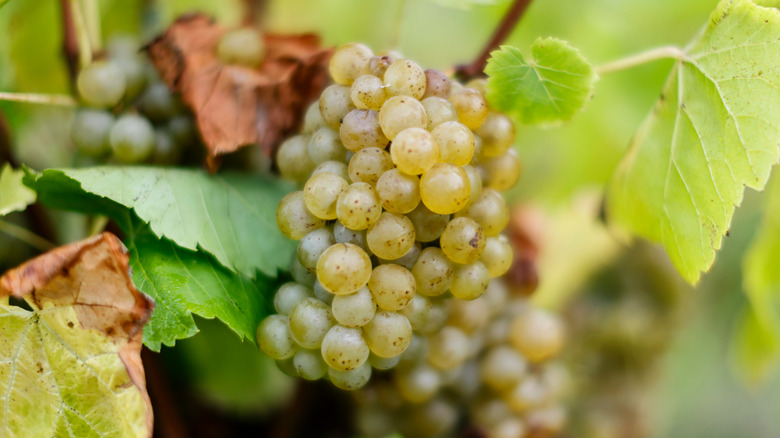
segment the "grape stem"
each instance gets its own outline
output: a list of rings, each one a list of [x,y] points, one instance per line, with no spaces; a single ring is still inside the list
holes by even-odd
[[[82,68],[88,65],[92,62],[93,52],[90,35],[84,12],[78,0],[70,0],[70,4],[72,8],[73,22],[75,26],[75,31],[78,43],[78,47],[79,63]]]
[[[25,103],[43,104],[72,107],[77,105],[76,99],[68,95],[50,94],[26,93],[0,92],[0,100]]]
[[[27,229],[6,221],[0,219],[0,231],[1,231],[21,241],[42,252],[49,251],[57,246],[51,242],[32,232]]]
[[[601,75],[623,70],[654,61],[661,59],[671,58],[678,60],[684,60],[687,55],[683,50],[675,46],[665,46],[646,51],[607,63],[596,67],[595,70],[597,74]]]
[[[78,73],[78,68],[79,48],[73,18],[73,13],[70,0],[60,0],[63,35],[63,42],[62,48],[70,79],[72,84],[74,84]]]

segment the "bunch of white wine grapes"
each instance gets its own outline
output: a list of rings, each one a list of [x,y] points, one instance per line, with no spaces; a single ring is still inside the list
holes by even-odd
[[[509,118],[490,109],[484,97],[484,80],[462,86],[437,70],[423,70],[417,63],[398,57],[375,55],[366,45],[351,43],[336,50],[330,62],[330,74],[335,81],[306,112],[302,133],[285,141],[279,148],[275,161],[282,176],[300,183],[303,188],[284,197],[277,210],[277,226],[286,237],[300,241],[290,269],[295,281],[282,286],[274,298],[276,313],[262,322],[257,333],[261,349],[279,362],[283,369],[307,379],[328,378],[336,387],[352,390],[367,384],[373,369],[386,370],[395,367],[409,348],[428,335],[439,350],[433,353],[440,368],[450,368],[465,360],[466,337],[458,329],[444,325],[449,318],[449,299],[475,300],[485,293],[492,279],[503,275],[510,267],[514,255],[507,239],[500,234],[510,220],[507,205],[500,191],[510,188],[519,178],[520,165],[513,148],[515,129]]]
[[[86,66],[78,73],[77,86],[83,107],[79,109],[71,127],[71,140],[81,156],[93,160],[103,160],[109,158],[121,163],[137,163],[174,164],[178,163],[184,150],[198,140],[193,119],[178,99],[160,79],[151,63],[142,53],[139,43],[130,36],[120,36],[108,41],[105,57]]]

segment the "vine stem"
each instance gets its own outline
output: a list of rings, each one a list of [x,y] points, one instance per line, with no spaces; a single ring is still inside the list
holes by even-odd
[[[79,54],[78,39],[75,28],[73,16],[73,11],[71,5],[71,0],[60,0],[63,37],[62,49],[72,86],[75,86],[76,79],[78,71]]]
[[[97,0],[82,0],[82,8],[86,31],[93,52],[97,52],[102,49],[101,28],[99,6]]]
[[[25,103],[44,104],[71,107],[76,106],[77,102],[73,97],[68,95],[52,94],[28,93],[0,92],[0,100]]]
[[[48,251],[56,247],[53,243],[34,233],[24,228],[0,219],[0,231],[5,232],[5,233],[26,243],[32,247],[42,252]]]
[[[683,50],[675,46],[664,46],[643,52],[624,58],[613,61],[596,67],[595,70],[597,74],[601,75],[623,70],[660,59],[673,58],[671,59],[681,60],[685,59],[687,55]]]
[[[79,0],[70,0],[73,14],[73,21],[75,26],[75,30],[78,42],[79,52],[78,50],[79,59],[79,63],[82,68],[88,65],[92,62],[93,52],[90,35],[86,20],[85,15]]]

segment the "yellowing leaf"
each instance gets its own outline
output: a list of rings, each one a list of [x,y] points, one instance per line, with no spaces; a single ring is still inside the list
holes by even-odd
[[[27,301],[33,311],[12,305],[0,304],[0,436],[62,437],[151,437],[153,416],[140,357],[142,330],[152,311],[154,303],[135,288],[129,276],[128,254],[117,237],[109,233],[104,233],[89,239],[53,250],[5,273],[0,280],[0,297],[13,296]]]
[[[16,211],[24,210],[28,205],[34,203],[37,196],[35,192],[23,184],[22,180],[25,174],[22,170],[14,170],[8,162],[3,167],[0,173],[0,216]]]
[[[637,234],[662,243],[674,264],[685,279],[693,283],[711,266],[730,223],[735,208],[742,200],[744,186],[760,190],[766,183],[772,166],[777,162],[780,131],[780,10],[757,6],[749,0],[724,0],[718,5],[701,35],[681,53],[655,106],[636,134],[608,189],[607,207],[611,219]]]

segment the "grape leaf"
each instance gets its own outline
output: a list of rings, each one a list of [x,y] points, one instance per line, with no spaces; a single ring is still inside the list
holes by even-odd
[[[0,297],[5,297],[5,304],[0,305],[0,402],[0,435],[48,437],[58,436],[152,437],[152,408],[145,386],[145,378],[140,356],[142,330],[155,304],[134,287],[130,279],[127,253],[117,237],[109,233],[103,234],[53,250],[5,273],[0,280]],[[27,301],[32,311],[7,303],[10,295]]]
[[[181,247],[195,251],[199,248],[215,256],[218,261],[232,270],[236,270],[251,279],[258,268],[264,274],[275,277],[278,269],[286,270],[290,258],[295,248],[293,242],[283,237],[276,227],[275,214],[277,203],[291,189],[279,181],[248,175],[229,174],[212,176],[202,171],[153,167],[96,167],[87,169],[46,170],[38,176],[31,174],[26,183],[37,191],[42,203],[56,207],[115,216],[123,211],[105,202],[95,204],[92,198],[84,198],[83,192],[107,198],[133,210],[141,220],[150,224],[151,229],[157,236],[166,237]]]
[[[22,180],[24,175],[23,170],[14,170],[7,162],[0,173],[0,216],[16,211],[24,210],[27,206],[35,202],[36,197],[36,193],[32,190],[24,185]]]
[[[526,61],[519,50],[511,46],[502,46],[500,50],[492,52],[485,71],[488,76],[487,85],[487,98],[491,106],[510,115],[520,123],[535,124],[550,124],[569,120],[576,112],[582,108],[592,92],[597,76],[590,65],[577,49],[570,46],[567,42],[553,38],[538,38],[532,46],[530,59]]]
[[[772,166],[778,159],[778,139],[780,135],[780,28],[780,10],[757,6],[749,0],[721,1],[704,30],[683,52],[675,64],[656,105],[640,127],[608,187],[607,208],[611,219],[637,234],[662,243],[681,275],[694,284],[712,264],[730,223],[735,207],[740,204],[745,186],[759,190],[765,185]]]

